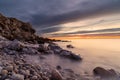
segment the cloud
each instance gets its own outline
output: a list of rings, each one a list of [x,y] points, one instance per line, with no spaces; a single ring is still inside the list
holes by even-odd
[[[24,21],[31,22],[36,29],[42,29],[47,27],[51,27],[55,25],[59,25],[60,24],[74,21],[78,20],[87,19],[92,17],[98,17],[104,15],[115,13],[119,13],[120,11],[120,0],[23,0],[15,1],[17,0],[12,0],[4,1],[6,0],[1,0],[0,3],[0,12],[4,13],[6,15],[11,17],[15,17],[20,19]],[[52,28],[42,31],[41,32],[45,33],[57,31],[61,29],[60,26],[53,29],[54,28]]]
[[[80,31],[73,33],[75,34],[79,34],[92,33],[101,33],[110,32],[108,33],[114,32],[118,32],[116,31],[120,32],[120,28],[113,28],[111,29],[103,29],[99,30],[87,31]]]
[[[41,29],[37,29],[37,32],[40,33],[50,33],[59,31],[59,30],[63,27],[59,25],[56,26],[48,27]]]
[[[72,35],[70,34],[74,35],[79,34],[81,35],[84,34],[82,35],[87,34],[104,34],[109,33],[109,34],[113,33],[114,34],[115,33],[120,34],[120,28],[113,28],[109,29],[105,29],[97,30],[93,30],[89,31],[91,30],[78,31],[74,32],[70,32],[58,34],[52,34],[52,35],[57,36],[61,36]]]
[[[103,0],[104,5],[101,4],[100,6],[100,3],[98,7],[97,5],[97,1],[96,4],[91,3],[91,6],[90,5],[88,7],[87,5],[85,9],[84,6],[82,10],[81,8],[82,6],[80,5],[76,7],[78,8],[76,8],[77,10],[73,10],[73,11],[61,14],[55,15],[51,15],[53,16],[49,15],[50,16],[46,15],[41,15],[38,13],[39,14],[30,15],[32,16],[32,20],[31,21],[34,25],[39,26],[50,26],[64,23],[68,22],[72,22],[72,21],[84,19],[97,16],[108,14],[114,13],[115,11],[115,13],[120,11],[119,9],[120,7],[120,1],[117,1],[113,3],[109,3],[109,2],[105,4]],[[96,6],[92,6],[93,5],[95,4]],[[112,2],[111,0],[110,2]],[[88,4],[87,2],[86,4]],[[99,4],[99,1],[98,2]]]

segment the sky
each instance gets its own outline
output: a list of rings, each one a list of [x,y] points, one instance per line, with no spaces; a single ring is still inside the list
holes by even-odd
[[[109,34],[113,33],[120,34],[120,0],[6,0],[0,0],[0,13],[1,13],[9,17],[14,17],[26,22],[30,22],[36,30],[38,35],[45,36],[63,36],[76,35],[95,34]]]

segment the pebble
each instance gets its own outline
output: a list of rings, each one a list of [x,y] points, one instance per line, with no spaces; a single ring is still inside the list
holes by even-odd
[[[56,66],[57,71],[58,70],[62,69],[61,66],[57,65],[59,66]]]
[[[7,75],[8,73],[8,71],[6,70],[2,70],[1,73],[3,75]]]
[[[39,78],[37,76],[33,76],[32,79],[33,80],[37,80]]]
[[[13,80],[24,80],[24,75],[18,74],[13,74],[12,77]]]
[[[0,74],[3,68],[0,66]]]
[[[8,66],[7,65],[6,70],[11,71],[13,71],[13,66]]]
[[[29,76],[30,75],[30,71],[28,70],[21,70],[21,73],[26,76]]]

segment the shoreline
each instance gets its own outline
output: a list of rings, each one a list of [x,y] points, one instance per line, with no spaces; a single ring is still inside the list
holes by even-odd
[[[93,75],[89,75],[87,72],[83,72],[86,74],[81,74],[74,71],[74,68],[67,68],[68,65],[65,66],[67,67],[61,66],[64,64],[58,64],[55,66],[52,65],[50,56],[52,56],[53,62],[56,58],[57,57],[64,62],[67,61],[71,62],[71,65],[77,62],[77,64],[83,63],[82,62],[81,57],[80,59],[77,55],[74,57],[70,57],[71,53],[72,55],[75,54],[63,49],[56,44],[54,43],[49,43],[42,45],[44,44],[33,44],[25,42],[21,42],[17,40],[15,40],[11,41],[6,39],[2,37],[0,39],[1,48],[0,49],[0,53],[1,65],[0,63],[1,74],[0,72],[1,76],[0,79],[6,79],[17,80],[15,79],[22,80],[30,79],[33,80],[68,80],[104,80],[104,77],[103,79],[101,77]],[[105,80],[119,80],[119,77],[116,77],[117,74],[113,72],[109,74],[109,70],[106,70],[102,68],[100,68],[100,72],[99,74],[100,76],[101,72],[107,76],[114,76],[112,75],[115,74],[115,77],[109,79],[108,77]],[[45,56],[48,56],[48,62],[46,62],[47,57]],[[99,70],[99,66],[97,70],[96,68],[95,71]],[[59,51],[59,50],[63,50],[64,52]],[[69,53],[70,55],[67,54]],[[106,73],[107,71],[107,75]],[[84,61],[84,58],[83,59]]]
[[[98,66],[93,70],[92,70],[95,75],[89,75],[89,74],[85,72],[85,75],[79,74],[81,73],[76,73],[72,67],[72,69],[68,68],[67,62],[66,61],[66,67],[61,66],[64,64],[61,64],[60,64],[53,66],[51,61],[52,61],[49,57],[46,63],[46,56],[51,55],[53,59],[53,61],[54,62],[57,57],[60,60],[62,60],[63,63],[65,63],[65,60],[69,62],[70,61],[71,61],[69,66],[73,65],[73,63],[77,62],[78,64],[84,60],[84,57],[79,56],[81,55],[76,54],[71,51],[64,49],[58,45],[59,44],[53,43],[57,40],[52,40],[47,38],[39,37],[36,33],[35,29],[33,29],[30,23],[26,23],[19,20],[15,18],[12,18],[6,17],[1,14],[0,15],[0,61],[0,80],[102,80],[105,76],[107,79],[110,78],[109,80],[119,80],[120,78],[115,71],[116,70],[107,70]],[[75,48],[71,45],[67,45],[68,48]],[[68,42],[59,40],[57,41],[64,42]],[[57,62],[58,64],[59,62],[59,61]]]
[[[43,58],[44,59],[45,58],[41,55],[48,55],[48,54],[50,55],[55,54],[47,48],[49,47],[44,46],[46,45],[36,44],[24,43],[17,40],[11,41],[8,40],[2,37],[1,36],[0,42],[1,46],[0,51],[1,58],[0,58],[2,63],[0,64],[1,66],[0,65],[1,71],[1,77],[0,79],[18,79],[19,77],[19,80],[30,79],[34,80],[33,78],[37,78],[35,80],[41,80],[45,78],[43,77],[46,77],[46,80],[65,80],[70,77],[71,78],[72,79],[73,77],[71,77],[70,76],[68,73],[74,76],[74,77],[74,79],[80,78],[80,76],[79,74],[75,74],[72,70],[69,69],[64,70],[63,71],[59,65],[54,68],[48,64],[51,64],[49,63],[45,63],[44,60],[42,63],[44,64],[40,64],[40,60],[41,62]],[[35,74],[31,73],[31,70],[37,74]],[[59,48],[61,47],[57,46],[54,44],[56,46],[51,46],[54,47],[58,47],[56,48],[60,47]],[[60,74],[62,73],[66,74],[67,76],[64,76],[63,74]],[[44,72],[44,68],[45,69],[48,68],[46,72],[46,69]],[[61,55],[61,57],[63,56],[64,58],[64,55]],[[37,73],[35,72],[40,72],[42,73]],[[32,59],[32,61],[28,61],[30,60]],[[38,71],[39,69],[40,67],[40,71]],[[35,70],[37,69],[37,71],[33,71]],[[74,73],[70,73],[71,71]],[[41,75],[45,75],[44,76],[40,76]],[[65,56],[66,58],[68,57],[66,56]],[[48,74],[43,74],[46,73]],[[73,59],[75,59],[74,57]],[[10,67],[10,71],[9,69]],[[59,70],[60,68],[60,72]],[[68,71],[70,70],[70,72]],[[38,76],[36,75],[40,75]],[[79,77],[77,76],[79,75]],[[69,77],[66,77],[68,76],[69,76]],[[69,60],[69,57],[68,58]],[[9,75],[10,74],[12,75]]]

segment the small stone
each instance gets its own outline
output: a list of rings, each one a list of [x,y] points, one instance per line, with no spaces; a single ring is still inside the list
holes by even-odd
[[[15,73],[18,73],[18,69],[16,67],[14,70]]]
[[[6,70],[11,71],[13,71],[13,66],[8,66],[7,65]]]
[[[6,70],[2,70],[1,73],[3,75],[7,75],[8,73],[8,71]]]
[[[0,74],[3,68],[0,66]]]
[[[24,75],[18,74],[13,74],[12,77],[13,80],[24,80]]]
[[[57,71],[58,70],[62,69],[61,66],[57,65],[59,66],[56,66]]]
[[[37,76],[33,76],[32,79],[33,80],[37,80],[39,78]]]
[[[75,48],[73,46],[69,44],[70,45],[65,46],[68,48]]]
[[[30,75],[30,71],[28,70],[26,70],[26,74],[27,76]]]
[[[52,80],[63,80],[62,77],[62,76],[59,72],[58,70],[52,70],[51,79]]]
[[[4,79],[7,80],[11,80],[9,79]]]
[[[26,76],[29,76],[30,75],[30,71],[28,70],[21,70],[21,73]]]
[[[49,80],[49,78],[45,76],[42,76],[42,78],[43,80]],[[51,79],[51,80],[56,80],[56,79]],[[58,79],[57,80],[58,80]]]

